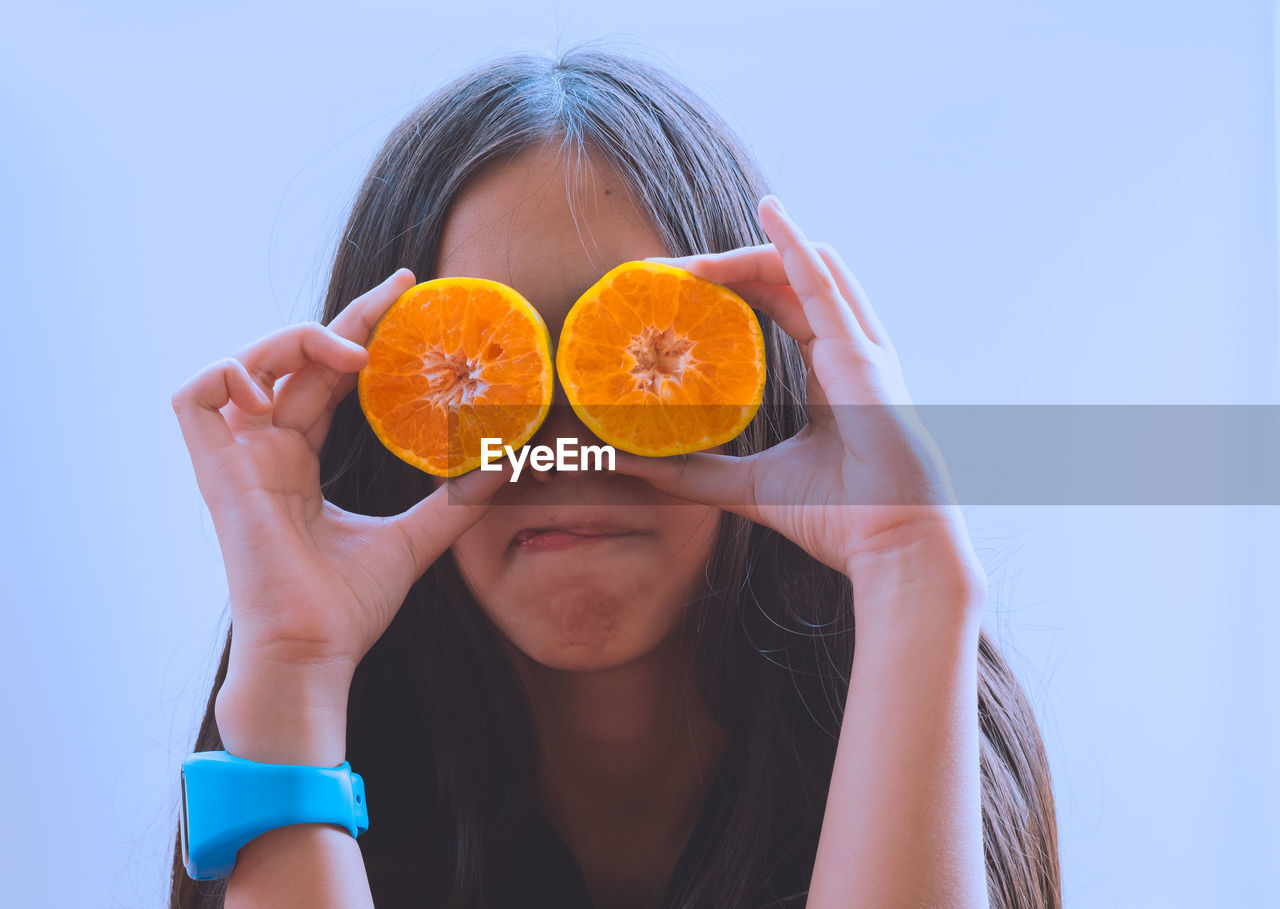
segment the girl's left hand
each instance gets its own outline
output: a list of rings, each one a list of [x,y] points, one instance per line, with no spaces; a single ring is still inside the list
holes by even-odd
[[[972,549],[941,454],[914,412],[895,350],[859,285],[833,247],[808,241],[773,196],[765,196],[758,207],[761,224],[773,243],[717,254],[648,259],[671,264],[731,289],[772,319],[798,343],[805,362],[808,422],[796,435],[764,451],[740,458],[708,453],[650,459],[617,451],[616,471],[644,479],[666,494],[729,510],[778,531],[820,561],[852,578],[858,595],[858,574],[913,552],[928,563],[917,569],[948,574],[940,580],[985,587],[985,575]]]

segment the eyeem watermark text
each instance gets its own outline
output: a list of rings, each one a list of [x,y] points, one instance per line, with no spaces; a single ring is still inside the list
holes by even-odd
[[[554,448],[545,445],[523,446],[517,453],[511,446],[502,444],[501,438],[481,437],[481,470],[494,471],[502,469],[499,460],[504,452],[514,468],[509,482],[516,482],[527,463],[535,470],[547,470],[553,467],[558,471],[599,470],[615,470],[615,447],[608,445],[595,446],[578,444],[578,439],[559,437]],[[594,467],[588,466],[589,460],[594,454]],[[602,466],[607,455],[607,468]]]

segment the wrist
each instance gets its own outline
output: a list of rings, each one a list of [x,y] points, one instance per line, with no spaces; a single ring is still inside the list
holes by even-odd
[[[891,628],[916,634],[923,628],[976,639],[987,594],[987,574],[966,540],[921,536],[893,549],[851,559],[845,572],[853,587],[855,627],[861,638],[864,633],[883,634]]]
[[[346,760],[346,715],[351,677],[344,669],[333,667],[298,666],[261,661],[239,663],[233,658],[226,678],[215,700],[215,718],[225,751],[235,756],[259,762],[334,767]]]

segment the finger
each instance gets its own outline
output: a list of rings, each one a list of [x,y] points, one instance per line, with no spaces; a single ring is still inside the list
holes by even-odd
[[[806,390],[806,400],[811,420],[816,423],[830,422],[832,415],[826,393],[815,377],[812,359],[812,343],[815,337],[795,291],[789,284],[768,284],[760,282],[748,281],[727,285],[752,306],[769,316],[790,336],[797,341],[807,375]],[[776,251],[770,246],[770,250],[776,255]]]
[[[306,436],[310,442],[313,430],[320,423],[327,424],[337,403],[355,386],[359,372],[368,362],[368,350],[341,338],[325,329],[333,342],[322,346],[316,352],[318,358],[285,377],[277,391],[272,422],[276,426],[292,429]],[[318,452],[318,447],[312,446],[313,450]]]
[[[403,293],[415,285],[416,279],[412,271],[407,268],[400,268],[380,284],[349,303],[330,323],[328,327],[340,336],[363,346],[367,344],[374,329],[384,313]]]
[[[794,289],[785,279],[785,272],[776,248],[771,245],[743,248],[730,253],[678,258],[650,257],[643,261],[673,264],[697,276],[726,286],[751,306],[766,314],[787,334],[798,342],[807,368],[812,369],[809,348],[815,336]]]
[[[815,374],[812,359],[812,343],[815,338],[794,289],[787,285],[770,285],[753,282],[734,284],[732,289],[751,305],[770,317],[790,336],[796,340],[806,372],[806,387],[805,398],[810,419],[814,423],[823,424],[831,422],[833,416],[826,393]]]
[[[327,438],[329,429],[338,404],[345,398],[356,385],[357,373],[344,374],[334,388],[329,400],[318,418],[304,434],[308,446],[313,453],[319,454]]]
[[[864,332],[871,341],[888,350],[893,350],[892,342],[871,305],[866,293],[836,249],[826,242],[815,242],[814,246],[833,274],[844,298],[849,302]]]
[[[499,470],[473,470],[460,476],[447,479],[432,492],[407,511],[393,519],[392,523],[400,530],[412,556],[418,577],[467,529],[485,513],[494,495],[510,478],[513,469],[508,459],[501,459]]]
[[[312,321],[288,325],[256,341],[237,352],[234,357],[242,362],[257,387],[261,388],[274,403],[276,382],[281,378],[296,372],[317,361],[338,363],[345,369],[356,369],[367,360],[367,351],[352,342],[345,341],[317,322]],[[260,413],[234,411],[229,415],[228,424],[233,432],[270,428],[273,424],[273,409]]]
[[[350,369],[332,367],[319,363],[310,364],[298,372],[286,377],[277,394],[275,425],[286,425],[302,433],[310,450],[318,455],[327,437],[329,428],[338,404],[356,387],[359,372],[367,362],[367,353],[363,362]],[[292,416],[280,417],[280,408],[285,401],[291,384],[305,381],[309,382],[317,375],[324,376],[324,386],[330,389],[328,397],[321,406],[319,414],[306,426],[306,415],[299,416],[296,410],[291,409]]]
[[[814,372],[812,348],[816,336],[797,290],[789,280],[779,248],[773,244],[742,248],[724,253],[675,258],[651,257],[645,260],[672,264],[700,277],[720,283],[737,293],[753,306],[768,315],[789,335],[797,340],[807,372],[806,401],[811,422],[821,425],[834,423],[834,415],[826,391]],[[852,310],[837,291],[838,306],[847,320]],[[869,343],[864,337],[859,343]]]
[[[814,332],[820,338],[829,338],[863,350],[870,342],[857,320],[850,303],[843,296],[825,262],[797,225],[786,214],[776,196],[769,195],[760,201],[759,212],[762,226],[778,250],[790,284],[795,289]]]
[[[211,457],[222,448],[235,443],[235,435],[220,410],[231,402],[248,413],[270,413],[271,402],[265,393],[256,386],[243,363],[235,358],[229,357],[212,364],[194,376],[173,395],[171,403],[198,476],[203,476]]]
[[[785,284],[778,285],[752,281],[745,281],[727,285],[750,305],[769,316],[787,334],[796,340],[807,355],[807,349],[815,336],[794,289]]]
[[[728,286],[736,291],[739,284],[752,283],[767,285],[789,286],[789,280],[778,249],[773,243],[740,248],[722,253],[675,257],[652,257],[645,260],[674,265],[713,282]],[[837,251],[830,244],[818,241],[812,244],[830,271],[843,297],[856,316],[859,326],[872,342],[891,350],[892,345],[865,292]]]
[[[644,480],[664,494],[688,501],[718,507],[755,521],[760,518],[754,493],[755,456],[737,457],[703,452],[658,458],[641,456],[618,450],[615,454],[615,472]]]
[[[651,257],[644,260],[669,264],[682,268],[708,280],[725,285],[742,282],[756,282],[769,285],[784,285],[789,284],[785,268],[774,244],[770,243],[740,248],[720,253],[709,253],[680,257]]]
[[[797,341],[809,367],[809,345],[815,336],[794,289],[789,283],[778,251],[773,243],[736,249],[728,252],[677,257],[648,257],[644,261],[673,265],[698,277],[723,285],[743,298],[748,304],[766,314],[786,333]]]
[[[678,258],[651,258],[644,260],[673,265],[700,277],[723,285],[736,293],[754,307],[766,313],[789,335],[794,338],[806,349],[814,335],[795,290],[787,280],[780,253],[776,247],[771,245],[746,247],[728,253]],[[824,243],[813,243],[815,248],[832,271],[844,297],[862,290],[847,272],[837,271],[833,248]]]
[[[317,452],[324,439],[334,408],[356,386],[358,370],[367,364],[367,351],[363,360],[349,369],[332,362],[315,363],[289,377],[279,390],[273,419],[275,425],[293,428],[307,436],[308,444]],[[415,278],[410,270],[401,268],[376,287],[351,302],[326,328],[332,335],[365,347],[378,321],[394,301],[415,284]],[[318,421],[323,421],[322,432],[313,431]],[[345,361],[348,366],[355,364],[355,359]]]

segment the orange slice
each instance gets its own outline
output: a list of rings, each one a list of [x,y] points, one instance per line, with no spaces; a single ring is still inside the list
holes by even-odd
[[[448,277],[423,282],[405,292],[386,311],[374,329],[368,344],[369,360],[358,376],[358,396],[369,424],[382,443],[399,458],[431,474],[444,477],[457,476],[481,465],[481,439],[490,436],[517,450],[534,435],[550,408],[554,379],[549,332],[539,313],[515,290],[498,282],[478,278]]]
[[[662,456],[705,450],[733,439],[748,425],[761,404],[766,374],[763,335],[755,314],[742,298],[727,288],[668,264],[634,261],[617,265],[581,296],[566,317],[558,344],[555,368],[569,400],[582,422],[607,444],[639,455]]]

